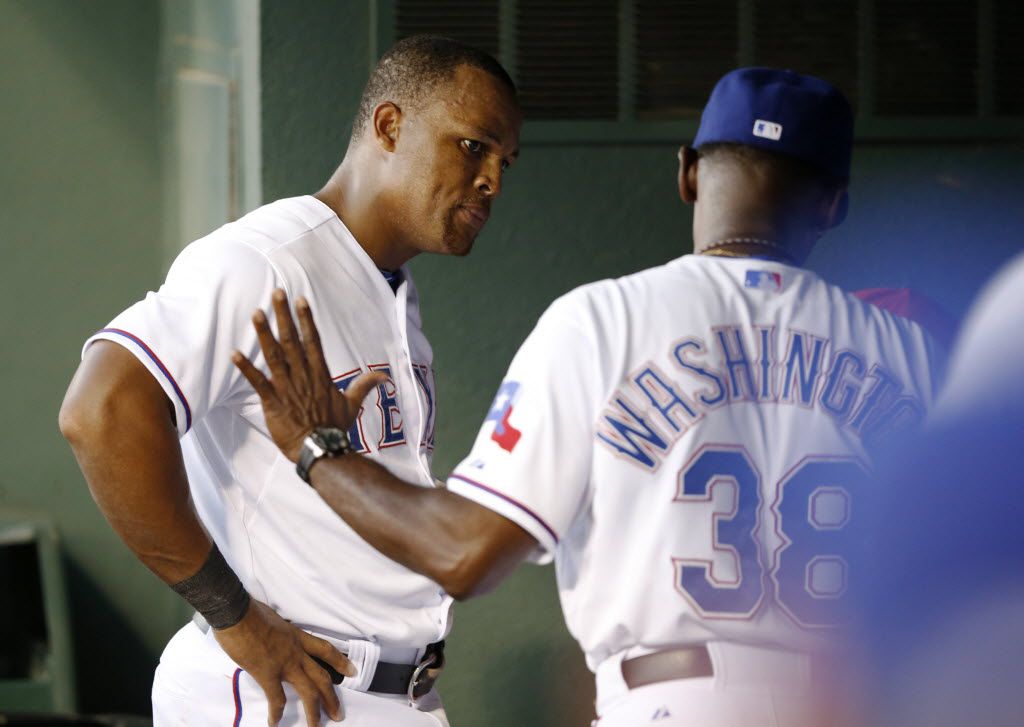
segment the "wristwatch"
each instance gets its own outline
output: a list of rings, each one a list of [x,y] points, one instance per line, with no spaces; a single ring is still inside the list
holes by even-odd
[[[352,452],[353,448],[348,435],[346,431],[333,427],[316,427],[304,438],[296,466],[297,474],[306,482],[310,484],[309,471],[316,462],[325,457],[331,458]]]

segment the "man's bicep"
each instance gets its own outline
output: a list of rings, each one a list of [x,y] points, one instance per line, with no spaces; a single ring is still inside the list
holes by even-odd
[[[523,559],[538,546],[538,541],[530,532],[515,521],[497,512],[478,503],[467,500],[477,519],[484,534],[484,544],[487,549],[507,553],[510,558],[518,562]]]
[[[530,492],[523,492],[524,488],[518,486],[524,478],[502,480],[498,477],[490,478],[497,485],[488,485],[462,473],[464,465],[460,465],[449,477],[447,485],[449,490],[461,497],[472,502],[478,507],[490,512],[495,522],[501,522],[506,531],[511,530],[503,524],[508,523],[529,537],[528,545],[521,557],[546,563],[551,559],[544,554],[553,554],[559,542],[558,533],[548,518],[538,513],[539,508]]]
[[[175,408],[160,383],[132,352],[112,341],[98,339],[86,349],[81,362],[70,384],[61,411],[61,430],[84,427],[99,427],[104,429],[117,426],[115,419],[122,419],[122,426],[130,426],[131,420],[141,417],[156,417],[167,420],[173,427],[175,420]]]
[[[86,351],[101,339],[116,343],[131,353],[160,385],[173,406],[178,434],[183,435],[210,410],[228,401],[247,387],[230,359],[232,351],[238,349],[260,365],[258,345],[251,321],[253,311],[265,304],[278,280],[276,271],[265,256],[242,243],[204,239],[190,245],[175,262],[161,288],[125,310],[86,342]]]
[[[88,349],[70,387],[61,411],[61,429],[71,446],[96,501],[109,520],[143,520],[152,508],[170,510],[181,509],[188,497],[187,484],[171,405],[165,393],[150,373],[130,352],[110,342],[99,341]]]
[[[120,537],[147,566],[168,583],[174,583],[194,573],[208,555],[210,543],[191,506],[188,485],[170,401],[150,372],[128,350],[109,341],[97,341],[87,349],[61,410],[61,428],[71,446],[97,506]]]
[[[445,493],[453,499],[459,512],[459,518],[468,533],[472,533],[473,546],[469,550],[475,554],[471,566],[475,573],[468,579],[475,584],[470,595],[480,595],[493,589],[519,565],[539,548],[538,540],[517,522],[482,504],[453,493]]]

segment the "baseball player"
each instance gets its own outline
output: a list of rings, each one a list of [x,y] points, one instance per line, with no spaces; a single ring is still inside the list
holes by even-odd
[[[335,415],[351,418],[350,446],[408,481],[430,489],[435,403],[431,349],[421,329],[417,291],[405,263],[421,251],[465,256],[485,223],[507,167],[516,156],[521,118],[513,82],[495,59],[460,43],[430,35],[403,40],[382,58],[366,86],[345,159],[320,193],[271,203],[189,245],[176,260],[159,290],[124,311],[85,344],[83,359],[62,407],[61,423],[103,514],[138,557],[206,618],[181,629],[163,653],[153,686],[154,724],[319,724],[322,712],[355,726],[448,724],[433,684],[441,665],[451,599],[437,584],[378,554],[308,489],[268,436],[258,399],[228,358],[234,346],[256,359],[260,353],[249,315],[277,287],[314,302],[321,314],[321,343],[334,366],[329,377],[341,395]]]
[[[694,207],[694,251],[656,269],[579,288],[552,304],[513,360],[471,452],[454,470],[444,491],[415,487],[357,452],[345,435],[348,419],[316,418],[307,403],[326,387],[331,357],[321,358],[309,304],[296,301],[301,333],[295,330],[283,292],[273,300],[282,340],[278,343],[263,316],[255,321],[270,379],[238,351],[233,359],[261,396],[269,430],[282,451],[308,474],[313,488],[346,522],[384,554],[435,580],[457,599],[485,592],[525,558],[555,563],[564,615],[596,675],[598,724],[605,727],[642,725],[825,725],[832,717],[819,702],[832,632],[842,621],[846,594],[859,580],[847,567],[841,545],[861,524],[856,513],[871,443],[918,420],[933,398],[935,348],[922,328],[850,296],[799,266],[819,237],[845,216],[852,137],[852,112],[838,90],[819,79],[771,69],[740,69],[720,79],[704,111],[694,148],[680,149],[679,196]]]

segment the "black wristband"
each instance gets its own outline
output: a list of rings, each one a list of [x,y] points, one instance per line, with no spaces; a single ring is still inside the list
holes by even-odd
[[[237,575],[233,572],[214,543],[209,555],[202,567],[192,576],[171,586],[173,590],[185,600],[203,616],[212,628],[219,630],[233,626],[239,622],[246,613],[250,599]]]

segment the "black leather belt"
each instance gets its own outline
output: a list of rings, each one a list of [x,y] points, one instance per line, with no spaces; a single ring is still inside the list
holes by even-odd
[[[378,662],[367,691],[386,694],[406,694],[412,701],[430,692],[444,665],[444,640],[427,645],[423,657],[418,664],[400,664],[385,662]],[[325,661],[312,657],[326,671],[335,685],[343,684],[345,677]]]
[[[714,676],[714,672],[709,653],[705,646],[698,645],[672,649],[623,660],[621,666],[624,681],[631,690],[645,685],[680,679]]]

